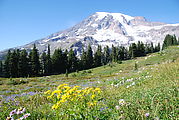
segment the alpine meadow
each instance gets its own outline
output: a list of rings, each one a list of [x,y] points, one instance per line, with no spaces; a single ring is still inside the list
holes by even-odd
[[[141,16],[132,16],[121,13],[103,12],[95,12],[70,28],[51,34],[46,37],[30,42],[27,44],[0,51],[0,120],[96,120],[179,120],[179,40],[179,23],[172,24],[161,22],[153,22]],[[47,25],[53,22],[56,27],[56,20],[60,20],[57,12],[64,11],[68,8],[71,13],[71,17],[75,18],[72,14],[79,9],[78,15],[82,16],[82,12],[88,13],[81,8],[90,10],[89,7],[95,10],[95,7],[108,7],[105,1],[98,6],[99,2],[85,1],[85,5],[82,1],[83,6],[73,2],[68,3],[69,6],[65,6],[66,1],[57,4],[49,2],[42,1],[38,4],[31,4],[29,0],[29,6],[24,6],[18,7],[18,2],[11,8],[5,10],[13,9],[17,16],[13,22],[18,24],[19,18],[25,19],[27,11],[35,15],[31,18],[41,21],[36,24],[36,29],[44,29],[38,28],[38,24]],[[128,7],[133,7],[141,13],[156,15],[160,13],[155,12],[150,9],[150,12],[145,11],[145,7],[140,9],[133,6],[138,5],[133,2],[125,4]],[[19,28],[25,25],[23,28],[24,31],[28,29],[29,20],[26,19],[28,24],[23,21]],[[109,2],[109,7],[112,3],[114,6],[119,5],[118,1],[112,0],[114,3]],[[68,10],[60,19],[67,19]],[[8,37],[16,37],[8,33]],[[119,8],[114,8],[122,11],[122,6]],[[152,6],[155,9],[157,2]],[[19,17],[24,11],[23,17]],[[13,31],[14,33],[18,32],[18,29]],[[124,4],[126,2],[121,2],[120,4]],[[145,4],[147,11],[149,9]],[[7,10],[7,16],[10,15]],[[97,4],[89,4],[92,2]],[[33,28],[34,32],[37,31]],[[72,8],[71,4],[74,4]]]

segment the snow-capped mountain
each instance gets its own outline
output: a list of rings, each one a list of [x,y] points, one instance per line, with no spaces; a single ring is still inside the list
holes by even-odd
[[[117,46],[124,45],[122,46],[127,46],[133,42],[142,41],[145,43],[148,43],[153,42],[154,44],[161,43],[162,43],[164,38],[166,34],[175,34],[178,38],[179,36],[179,24],[168,24],[157,22],[152,22],[148,21],[143,17],[134,17],[119,13],[97,12],[96,13],[90,16],[78,24],[66,30],[55,33],[40,40],[35,41],[29,44],[19,47],[21,49],[30,49],[32,48],[34,43],[35,43],[40,52],[44,51],[47,49],[47,45],[50,44],[52,53],[55,49],[59,48],[66,49],[72,48],[77,52],[75,53],[80,54],[82,50],[82,47],[86,48],[90,43],[91,45],[94,50],[96,49],[98,45],[102,45],[102,47],[106,46],[106,45],[110,46],[114,45]]]

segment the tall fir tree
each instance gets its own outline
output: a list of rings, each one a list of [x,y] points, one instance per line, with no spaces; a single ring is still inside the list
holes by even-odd
[[[68,57],[67,59],[67,53],[66,52],[62,52],[61,65],[60,73],[61,72],[62,73],[66,73],[67,65],[67,61]]]
[[[63,73],[68,73],[68,53],[67,48],[63,54]]]
[[[29,69],[27,68],[29,68],[28,63],[29,65],[28,61],[28,57],[27,59],[28,54],[26,50],[25,49],[20,52],[19,61],[19,77],[28,77],[28,73]]]
[[[157,52],[159,52],[161,50],[160,45],[161,47],[160,43],[158,43],[157,48]]]
[[[10,77],[19,77],[18,74],[18,70],[19,72],[18,67],[18,62],[19,64],[18,58],[19,60],[17,52],[15,49],[10,56],[9,63],[9,69]]]
[[[40,73],[40,64],[39,57],[38,48],[37,50],[35,43],[34,46],[29,55],[30,60],[30,64],[31,74],[33,76],[38,76]]]
[[[173,45],[177,45],[177,39],[174,33],[173,38]]]
[[[79,69],[77,67],[78,65],[78,60],[73,50],[74,49],[70,49],[68,56],[68,63],[69,67],[68,65],[68,71],[73,72]]]
[[[79,68],[82,70],[87,69],[87,64],[89,64],[87,60],[87,54],[85,50],[83,48],[82,53],[80,63],[81,67]]]
[[[123,47],[124,51],[124,60],[126,60],[130,59],[129,50],[127,48]]]
[[[167,34],[163,42],[162,49],[162,50],[169,46],[171,46],[173,43],[173,37],[171,35]]]
[[[153,53],[154,51],[154,47],[152,42],[151,41],[150,48],[150,53]]]
[[[104,64],[106,64],[110,62],[111,62],[110,51],[109,46],[105,46],[107,47],[104,47]]]
[[[4,76],[3,75],[3,64],[1,60],[0,62],[0,77]]]
[[[46,65],[47,61],[47,56],[45,52],[43,52],[41,56],[41,62],[42,74],[45,75],[47,74],[47,63]]]
[[[5,59],[4,66],[4,71],[5,77],[10,77],[10,68],[9,64],[11,55],[12,54],[10,50],[9,49]]]
[[[125,58],[125,47],[121,46],[120,45],[118,52],[118,57],[117,55],[118,59],[119,60],[124,60]]]
[[[96,52],[94,55],[94,66],[97,67],[102,65],[102,49],[100,45],[99,44]]]
[[[116,47],[113,46],[115,45],[112,45],[112,49],[111,56],[113,62],[117,62],[117,52]]]
[[[145,47],[143,43],[144,42],[138,41],[137,45],[137,49],[136,53],[137,51],[136,55],[137,57],[144,56],[145,56],[146,52],[145,51]]]
[[[134,43],[132,43],[129,48],[129,53],[132,59],[133,58],[137,57],[137,45]]]
[[[160,50],[160,43],[159,43],[155,46],[154,51],[155,52],[159,52]]]
[[[93,61],[94,63],[93,58],[93,53],[92,49],[90,45],[88,45],[88,48],[86,54],[87,68],[88,69],[92,68],[93,66]]]
[[[53,71],[55,74],[60,73],[62,73],[62,67],[61,69],[62,65],[62,58],[63,60],[62,50],[60,49],[56,49],[54,52],[53,56],[52,54],[52,59]]]
[[[46,58],[46,73],[44,74],[50,75],[52,72],[52,62],[50,50],[50,45],[48,45],[47,53]]]

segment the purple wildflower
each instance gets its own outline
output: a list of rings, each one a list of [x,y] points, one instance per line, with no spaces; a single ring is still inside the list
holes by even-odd
[[[19,110],[18,108],[17,115],[20,114],[24,113],[25,112],[25,108],[20,108]]]
[[[145,117],[149,117],[150,114],[149,113],[145,113]]]
[[[25,120],[29,115],[30,117],[30,113],[26,113],[23,117]]]
[[[9,115],[11,116],[9,117],[11,117],[18,112],[15,110],[17,109],[13,110],[12,110]]]

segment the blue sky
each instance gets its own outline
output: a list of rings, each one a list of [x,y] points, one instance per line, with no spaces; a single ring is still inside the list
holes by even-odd
[[[143,16],[150,21],[158,21],[168,23],[179,23],[179,0],[0,0],[0,51],[8,48],[15,47],[26,44],[35,40],[40,39],[58,31],[63,30],[70,27],[83,20],[83,19],[96,12],[118,12],[129,15],[134,16]]]

